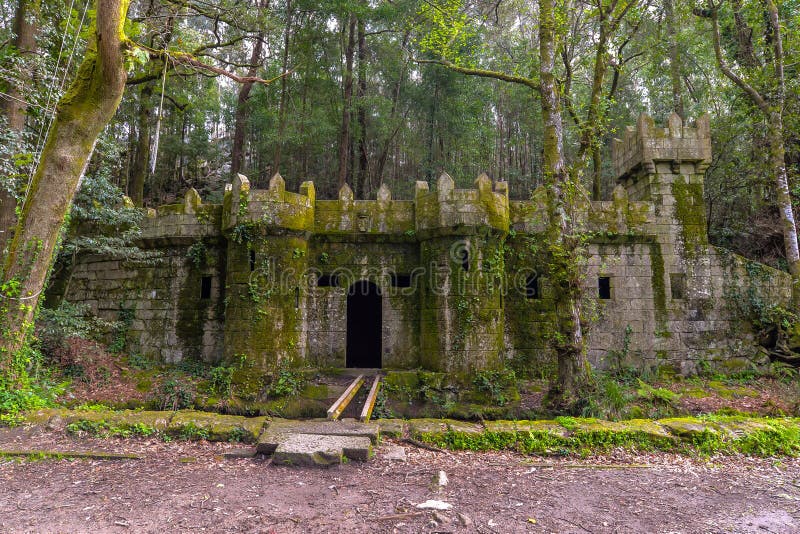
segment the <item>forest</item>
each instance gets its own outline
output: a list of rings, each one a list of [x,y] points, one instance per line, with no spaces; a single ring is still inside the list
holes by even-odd
[[[512,199],[528,199],[536,186],[547,185],[551,200],[550,261],[560,267],[563,302],[568,310],[558,351],[561,393],[574,390],[582,375],[581,284],[576,270],[582,253],[569,207],[581,198],[608,199],[614,186],[608,145],[643,112],[665,120],[672,112],[686,119],[710,114],[714,159],[706,173],[705,202],[710,242],[791,273],[796,282],[800,274],[794,207],[800,194],[800,4],[795,0],[491,0],[388,0],[384,2],[280,0],[64,0],[0,0],[0,243],[5,249],[2,284],[2,389],[19,389],[31,367],[29,336],[54,259],[87,251],[135,254],[135,224],[145,208],[171,203],[194,187],[207,202],[221,202],[225,184],[241,173],[256,187],[264,188],[277,172],[292,192],[311,179],[320,198],[334,198],[343,183],[351,186],[357,199],[373,199],[383,183],[399,198],[412,198],[415,180],[433,180],[446,171],[460,187],[469,187],[480,173],[507,183]],[[124,227],[126,231],[104,240],[83,237],[77,229],[93,224]]]

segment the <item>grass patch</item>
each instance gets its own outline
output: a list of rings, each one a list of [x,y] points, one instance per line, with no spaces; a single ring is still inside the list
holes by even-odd
[[[86,420],[78,420],[66,426],[66,431],[72,434],[78,435],[87,434],[94,437],[104,438],[117,437],[126,438],[138,436],[139,437],[150,437],[155,435],[159,432],[154,428],[143,423],[135,423],[123,425],[116,425],[103,420],[96,421]]]
[[[633,430],[580,430],[580,420],[564,417],[556,421],[570,432],[565,436],[546,431],[486,431],[482,433],[469,433],[454,431],[423,433],[418,436],[421,441],[443,448],[460,451],[513,451],[523,454],[554,456],[574,455],[581,456],[608,452],[613,449],[621,448],[633,451],[656,451],[678,453],[693,456],[708,456],[716,454],[740,454],[762,457],[800,455],[800,428],[788,421],[717,416],[691,420],[699,424],[719,422],[720,431],[710,424],[706,428],[679,438],[675,436],[664,436]],[[738,426],[740,433],[733,432]]]

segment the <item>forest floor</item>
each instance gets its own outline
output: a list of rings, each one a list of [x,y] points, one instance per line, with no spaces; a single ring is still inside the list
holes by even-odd
[[[637,453],[615,450],[599,456],[547,458],[509,453],[437,452],[386,439],[376,449],[376,457],[367,463],[352,462],[328,469],[277,466],[264,459],[225,459],[224,452],[237,448],[237,444],[182,441],[166,443],[157,439],[77,438],[61,432],[19,428],[0,430],[0,449],[31,448],[67,451],[96,450],[139,455],[139,460],[0,459],[0,532],[399,532],[672,532],[800,532],[800,459],[759,459],[740,456],[691,457],[661,453]],[[416,507],[429,499],[453,505],[448,511],[423,510]],[[445,471],[449,482],[443,486],[435,482],[438,471]]]

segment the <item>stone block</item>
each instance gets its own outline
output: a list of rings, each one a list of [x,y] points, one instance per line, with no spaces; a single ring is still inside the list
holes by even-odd
[[[340,436],[309,434],[289,434],[283,438],[274,451],[273,462],[277,464],[300,466],[319,466],[326,467],[342,463],[343,456],[352,460],[365,461],[372,456],[372,445],[369,438],[356,436]]]
[[[329,436],[358,437],[368,438],[370,442],[376,443],[380,432],[379,425],[373,422],[369,423],[362,423],[347,421],[334,421],[320,420],[298,421],[277,419],[271,421],[258,440],[258,452],[264,454],[270,454],[275,451],[279,443],[281,443],[284,437],[293,434],[311,434]]]
[[[241,416],[225,415],[207,412],[187,410],[176,412],[169,425],[167,433],[173,436],[196,437],[205,437],[212,441],[229,441],[238,440],[248,442],[256,442],[266,421],[265,417],[248,418]]]

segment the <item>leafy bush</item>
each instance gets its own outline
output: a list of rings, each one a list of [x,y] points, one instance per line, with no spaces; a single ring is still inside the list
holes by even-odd
[[[154,367],[154,362],[145,356],[139,353],[130,353],[127,359],[128,365],[133,368],[139,370],[148,370]]]
[[[211,369],[210,376],[210,384],[213,392],[223,397],[230,397],[232,393],[232,380],[235,369],[236,368],[224,366],[218,366]]]
[[[180,439],[187,440],[209,440],[210,434],[208,430],[199,426],[192,422],[189,422],[181,427],[178,436]]]
[[[665,388],[655,388],[639,380],[639,387],[637,390],[637,395],[641,398],[666,405],[674,406],[680,398],[680,395]]]
[[[202,241],[199,241],[190,245],[187,251],[187,256],[196,269],[200,269],[206,264],[206,259],[207,249],[205,245]]]
[[[133,321],[135,313],[133,309],[126,308],[122,308],[119,313],[119,319],[117,323],[115,323],[113,330],[113,338],[111,343],[109,346],[109,351],[113,353],[118,353],[124,351],[127,345],[127,337],[128,331]]]
[[[83,304],[73,304],[67,301],[62,301],[58,308],[54,309],[41,308],[37,323],[37,334],[42,352],[51,359],[59,360],[67,344],[67,339],[75,337],[86,339],[97,339],[98,335],[117,327],[116,323],[106,321],[91,315],[89,307]]]
[[[271,397],[277,397],[294,396],[300,393],[304,386],[305,382],[305,378],[302,373],[295,369],[283,367],[278,372],[270,386],[267,393]]]
[[[161,408],[165,410],[176,410],[190,407],[194,401],[194,392],[191,385],[175,377],[171,377],[161,384],[158,392]]]
[[[492,402],[499,406],[505,406],[510,400],[507,396],[508,391],[516,387],[516,377],[513,370],[505,370],[501,371],[481,371],[476,374],[473,380],[473,384],[478,391],[488,394]]]

